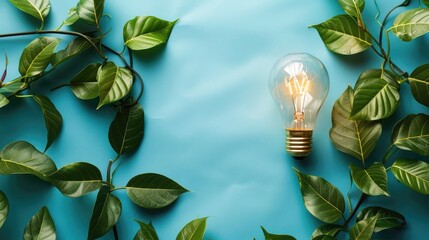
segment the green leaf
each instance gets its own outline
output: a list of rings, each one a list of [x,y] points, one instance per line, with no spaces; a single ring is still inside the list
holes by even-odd
[[[365,2],[364,0],[338,0],[339,3],[345,12],[350,15],[357,18],[360,18],[361,16],[362,11],[364,10]]]
[[[429,194],[429,164],[425,162],[417,160],[399,159],[394,162],[391,168],[392,172],[397,179],[402,183],[408,187],[419,193],[424,194]]]
[[[373,234],[376,222],[376,217],[372,217],[372,218],[365,219],[355,224],[350,231],[350,239],[353,240],[371,240],[372,234]]]
[[[342,215],[344,211],[345,207],[345,203],[344,198],[340,191],[334,186],[324,179],[320,177],[304,174],[300,172],[294,167],[294,170],[298,177],[300,184],[301,191],[305,206],[310,213],[315,217],[324,222],[328,223],[332,223],[338,220]]]
[[[50,1],[48,0],[9,0],[15,7],[28,14],[32,16],[37,18],[43,22],[44,22],[50,11]]]
[[[429,9],[425,8],[416,8],[405,11],[396,17],[392,26],[388,31],[392,31],[398,38],[404,41],[410,41],[429,32]]]
[[[23,240],[56,240],[56,228],[48,209],[44,206],[38,213],[31,218],[29,222],[26,226],[24,231],[24,235]]]
[[[326,235],[322,235],[318,236],[312,239],[313,240],[336,240],[337,238],[332,236]]]
[[[157,46],[166,43],[170,35],[175,24],[178,20],[171,22],[164,20],[151,16],[138,16],[131,20],[126,23],[123,28],[124,44],[128,47],[133,50],[146,50]]]
[[[176,240],[203,240],[204,235],[206,227],[206,223],[207,217],[202,218],[196,219],[190,222],[181,230],[176,238]]]
[[[354,87],[354,89],[358,89],[360,85],[369,79],[382,79],[398,89],[400,88],[400,84],[398,83],[397,78],[394,73],[386,69],[371,69],[364,71],[358,78]]]
[[[100,22],[100,18],[102,17],[104,8],[104,0],[79,0],[79,3],[77,4],[76,11],[79,16],[79,18],[83,20],[87,23],[89,24],[96,25],[98,29]]]
[[[1,191],[0,192],[0,228],[1,228],[6,220],[9,211],[9,207],[8,200],[5,194]]]
[[[34,40],[24,49],[20,58],[19,66],[19,70],[20,74],[24,77],[31,77],[42,73],[51,62],[51,59],[53,55],[54,51],[60,40],[60,39],[52,37],[39,37]]]
[[[55,140],[60,132],[62,124],[62,117],[60,113],[56,108],[54,104],[50,101],[50,99],[45,96],[40,95],[38,96],[34,95],[33,98],[36,103],[40,106],[44,118],[47,131],[47,143],[45,148],[45,152],[48,149]]]
[[[120,67],[116,66],[113,62],[109,62],[99,67],[97,75],[97,79],[99,86],[99,91],[100,101],[97,109],[105,105],[119,100],[126,96],[130,90],[133,83],[133,77],[132,72],[128,69],[124,67]]]
[[[103,186],[99,191],[94,207],[90,223],[88,236],[88,240],[96,239],[102,236],[108,232],[117,222],[120,216],[122,210],[122,206],[120,201],[117,197],[110,193],[109,187]]]
[[[99,88],[97,80],[97,74],[99,67],[100,69],[101,64],[97,63],[93,63],[88,65],[73,78],[70,83],[70,87],[72,91],[76,97],[83,100],[87,100],[95,98],[99,96]]]
[[[1,94],[0,95],[0,108],[1,108],[7,105],[8,103],[9,105],[9,99],[5,96]]]
[[[368,157],[375,147],[382,131],[382,126],[379,122],[369,121],[353,120],[349,118],[353,104],[353,89],[349,86],[335,103],[332,112],[332,127],[330,130],[330,139],[337,149],[345,153],[350,155],[363,162]]]
[[[143,109],[140,104],[137,103],[130,107],[119,108],[113,121],[110,126],[109,131],[109,140],[111,145],[118,155],[127,154],[134,152],[140,145],[142,141],[144,132],[144,113]]]
[[[364,81],[355,89],[354,94],[353,107],[351,113],[351,119],[360,120],[368,120],[372,121],[387,118],[395,112],[399,102],[399,95],[398,88],[384,80],[379,78],[369,78]]]
[[[297,239],[289,235],[280,235],[268,233],[265,228],[261,226],[261,228],[263,232],[265,239],[266,240],[295,240]]]
[[[362,209],[362,210],[357,216],[356,220],[357,222],[362,220],[367,219],[374,217],[376,218],[376,222],[374,230],[374,232],[378,232],[389,229],[403,227],[406,223],[405,218],[399,213],[396,212],[392,210],[380,207],[369,207]]]
[[[422,104],[429,107],[429,64],[424,64],[415,69],[407,80],[411,88],[412,93],[415,99]]]
[[[324,224],[315,229],[311,237],[311,239],[314,239],[320,236],[331,236],[333,237],[337,235],[343,228],[341,225],[333,224]]]
[[[137,221],[139,223],[140,227],[139,231],[137,233],[133,239],[134,240],[157,240],[159,239],[155,230],[152,224],[151,223],[147,224],[143,222]]]
[[[425,5],[427,6],[425,7],[429,7],[429,0],[421,0],[421,2]]]
[[[315,28],[318,32],[322,40],[328,49],[336,53],[346,55],[350,55],[359,53],[369,48],[372,44],[370,35],[358,26],[356,19],[348,15],[338,15],[320,24],[311,26],[309,27]]]
[[[392,135],[392,141],[395,146],[403,150],[412,151],[421,155],[429,155],[429,115],[423,114],[410,114],[395,124]]]
[[[136,204],[144,208],[153,209],[165,207],[169,205],[173,202],[182,194],[188,191],[180,185],[172,180],[162,175],[157,174],[153,173],[146,173],[134,177],[127,183],[126,187],[127,193],[130,199]]]
[[[384,195],[389,196],[387,189],[387,177],[386,170],[382,164],[377,162],[371,165],[368,169],[362,169],[351,164],[350,167],[353,179],[357,187],[364,193],[368,195],[375,196]]]
[[[0,94],[4,94],[13,93],[18,91],[26,86],[27,85],[23,82],[22,81],[22,77],[20,77],[18,78],[13,80],[2,85],[4,86],[0,87]]]
[[[64,195],[71,197],[79,197],[100,188],[103,182],[101,173],[99,169],[95,166],[91,164],[83,162],[76,162],[67,165],[63,167],[50,176],[51,181],[54,186],[58,188]]]
[[[81,37],[77,37],[70,42],[65,49],[59,51],[53,55],[52,59],[52,63],[53,67],[57,67],[58,65],[75,56],[85,51],[91,47],[91,44],[83,38]]]
[[[68,26],[72,25],[77,21],[80,19],[76,9],[78,8],[74,7],[72,8],[68,11],[68,16],[63,22],[64,25]]]
[[[57,169],[55,163],[46,155],[38,151],[34,146],[27,142],[20,141],[9,144],[5,146],[1,153],[0,158],[0,174],[30,174],[36,176],[45,181],[49,181],[48,176],[54,173]]]

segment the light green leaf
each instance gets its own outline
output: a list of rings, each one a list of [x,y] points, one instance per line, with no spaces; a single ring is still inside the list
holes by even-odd
[[[330,139],[337,149],[345,153],[350,155],[363,162],[368,157],[375,147],[382,131],[382,127],[379,122],[358,120],[353,120],[349,118],[353,104],[353,89],[349,86],[335,103],[332,112],[332,127],[330,130]]]
[[[118,155],[127,154],[134,152],[140,145],[142,141],[144,132],[144,113],[143,109],[140,104],[137,103],[130,107],[119,108],[113,121],[110,126],[109,131],[109,140],[111,145]]]
[[[353,107],[351,113],[351,119],[360,120],[368,120],[372,121],[387,118],[395,112],[398,105],[400,96],[399,95],[398,88],[384,80],[379,78],[369,78],[364,81],[355,89],[354,94]]]
[[[429,32],[429,9],[425,8],[414,8],[416,9],[411,9],[404,12],[397,16],[391,28],[388,29],[388,31],[392,31],[398,38],[404,41],[410,41]]]
[[[126,96],[130,90],[133,83],[133,76],[132,72],[128,69],[123,67],[117,67],[113,62],[109,62],[99,67],[97,75],[97,79],[99,86],[99,91],[100,101],[97,109],[105,105],[119,100]]]
[[[20,58],[19,66],[19,70],[20,74],[24,77],[31,77],[42,73],[51,62],[51,59],[53,55],[54,51],[60,40],[60,39],[52,37],[39,37],[34,40],[24,49]]]
[[[71,8],[68,12],[68,16],[63,22],[64,25],[68,26],[72,25],[77,21],[79,20],[79,14],[77,12],[76,7]]]
[[[415,99],[422,104],[429,107],[429,64],[424,64],[415,69],[407,80],[411,88],[412,93]]]
[[[392,172],[397,179],[402,183],[408,187],[419,193],[424,194],[429,194],[429,164],[423,161],[403,159],[397,159],[391,168]]]
[[[48,0],[9,0],[13,5],[22,11],[32,16],[37,18],[43,22],[44,22],[50,11],[50,1]]]
[[[175,24],[178,20],[171,22],[164,20],[151,16],[139,16],[129,21],[125,24],[123,29],[124,43],[126,46],[133,50],[146,50],[157,46],[166,43],[170,35]]]
[[[24,235],[23,240],[56,240],[56,228],[48,209],[44,206],[38,213],[31,218],[29,222],[26,226],[24,231]]]
[[[377,162],[371,165],[368,169],[362,169],[351,164],[350,167],[353,180],[358,188],[364,193],[368,195],[375,196],[384,195],[389,196],[387,189],[387,177],[386,170],[382,164]]]
[[[77,37],[70,42],[65,49],[59,51],[53,55],[52,59],[52,63],[53,67],[57,67],[60,64],[75,56],[76,56],[85,51],[91,47],[91,44],[83,38],[81,37]]]
[[[297,239],[289,235],[280,235],[268,233],[265,228],[261,226],[261,228],[263,232],[265,239],[266,240],[295,240]]]
[[[45,152],[48,149],[55,140],[60,132],[62,124],[62,117],[60,113],[56,108],[54,104],[50,101],[50,99],[45,96],[40,95],[38,96],[34,95],[33,98],[36,103],[40,106],[44,118],[47,131],[47,143],[45,148]]]
[[[76,11],[79,16],[79,18],[83,20],[87,23],[94,25],[98,28],[100,24],[100,18],[102,17],[104,9],[104,0],[79,0],[79,3],[77,4]]]
[[[371,240],[372,234],[373,234],[376,222],[376,217],[372,217],[372,218],[365,219],[355,224],[350,231],[350,239],[353,240]]]
[[[399,84],[396,76],[390,71],[386,69],[371,69],[364,71],[358,78],[355,84],[354,89],[358,89],[360,85],[369,79],[382,79],[398,89],[400,88],[400,84]]]
[[[395,211],[380,207],[369,207],[362,209],[362,210],[358,215],[356,219],[357,222],[374,217],[376,217],[376,222],[374,230],[374,232],[378,232],[389,229],[403,227],[406,223],[405,218],[399,213],[395,212]]]
[[[55,163],[46,155],[40,152],[29,143],[27,142],[19,141],[7,145],[2,151],[0,157],[0,174],[6,175],[7,174],[30,174],[36,176],[45,181],[49,181],[48,176],[54,173],[57,169]]]
[[[332,223],[338,220],[342,215],[344,211],[345,207],[345,203],[344,198],[340,191],[334,186],[324,179],[320,177],[304,174],[300,172],[294,167],[294,170],[298,177],[300,184],[301,191],[305,206],[310,213],[317,218],[322,221],[328,223]]]
[[[8,200],[5,194],[1,191],[0,192],[0,228],[1,228],[6,220],[7,216],[8,216],[9,208]]]
[[[95,166],[91,164],[83,162],[76,162],[67,165],[63,167],[50,176],[51,181],[54,186],[58,188],[64,195],[71,197],[79,197],[100,188],[103,182],[101,173],[99,169]]]
[[[395,124],[392,135],[392,141],[395,146],[403,150],[412,151],[421,155],[429,155],[429,115],[423,114],[410,114]]]
[[[348,55],[356,54],[361,52],[369,48],[372,44],[370,35],[358,26],[356,19],[348,15],[338,15],[320,24],[311,26],[309,27],[315,28],[328,49],[339,54]]]
[[[1,108],[7,105],[8,103],[9,105],[9,99],[5,96],[1,94],[0,95],[0,108]]]
[[[357,18],[360,18],[364,9],[365,4],[365,0],[338,0],[339,3],[345,12],[350,15]]]
[[[144,208],[153,209],[165,207],[169,205],[173,202],[182,194],[188,191],[180,185],[172,180],[162,175],[157,174],[153,173],[146,173],[134,177],[127,183],[126,187],[127,193],[130,199],[136,204]]]
[[[151,223],[147,224],[143,222],[137,221],[139,223],[140,227],[139,231],[137,233],[133,239],[134,240],[159,240],[159,239],[155,230],[152,224]]]
[[[176,240],[203,240],[204,235],[206,227],[206,223],[207,217],[202,218],[196,219],[190,222],[181,230],[176,238]]]
[[[0,94],[7,94],[16,92],[25,87],[27,85],[23,82],[22,81],[22,77],[18,77],[20,78],[15,79],[4,84],[2,85],[4,86],[0,87]]]
[[[95,98],[99,96],[99,88],[97,80],[97,74],[99,67],[100,69],[101,64],[97,63],[93,63],[88,65],[73,78],[70,83],[70,87],[72,91],[76,97],[83,100],[87,100]]]
[[[122,209],[122,205],[120,201],[117,197],[110,193],[109,187],[103,186],[99,191],[94,207],[90,223],[88,236],[88,240],[96,239],[106,234],[117,222],[121,214]]]
[[[341,225],[333,224],[324,224],[315,229],[311,237],[312,240],[320,236],[331,236],[333,237],[337,235],[343,228]]]

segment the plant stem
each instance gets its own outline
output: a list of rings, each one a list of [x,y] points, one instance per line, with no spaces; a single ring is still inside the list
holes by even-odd
[[[379,41],[381,45],[382,43],[382,39],[383,35],[382,33],[385,28],[385,25],[388,18],[393,11],[400,7],[404,7],[409,5],[411,2],[411,0],[405,0],[404,2],[396,6],[389,11],[383,20],[381,26],[379,34]]]
[[[343,226],[343,228],[347,228],[347,227],[349,223],[357,212],[357,211],[361,205],[368,196],[369,195],[367,195],[363,193],[362,193],[355,207],[352,212],[344,223]]]

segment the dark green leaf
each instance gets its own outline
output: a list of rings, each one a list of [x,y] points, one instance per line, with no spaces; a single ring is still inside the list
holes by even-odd
[[[326,235],[322,235],[318,236],[312,239],[313,240],[336,240],[337,238],[332,236]]]
[[[395,112],[399,102],[399,95],[398,88],[384,80],[379,78],[369,78],[364,81],[355,89],[354,94],[353,107],[351,113],[351,118],[358,120],[377,120],[387,118]]]
[[[392,135],[392,141],[395,146],[401,149],[405,150],[412,151],[421,155],[429,155],[429,116],[425,114],[419,114],[415,115],[411,114],[406,117],[395,124]]]
[[[368,169],[362,169],[351,164],[350,167],[353,179],[357,187],[364,193],[368,195],[375,196],[384,195],[389,196],[387,189],[387,177],[386,170],[382,164],[377,162],[371,165]]]
[[[372,234],[373,234],[376,222],[376,217],[372,217],[372,218],[365,219],[360,221],[354,225],[350,231],[350,240],[371,240]]]
[[[29,222],[26,226],[24,231],[24,235],[23,240],[56,240],[56,228],[48,209],[44,206],[38,213],[31,218]]]
[[[140,226],[140,230],[137,233],[133,239],[134,240],[157,240],[159,239],[154,228],[152,224],[147,224],[143,222],[137,221],[138,222]]]
[[[143,108],[138,103],[130,107],[119,108],[113,121],[110,126],[109,133],[109,139],[110,143],[113,148],[119,155],[132,153],[139,147],[141,142],[143,138],[144,128],[144,113]]]
[[[72,91],[76,97],[83,100],[87,100],[95,98],[99,96],[99,88],[97,80],[97,74],[99,67],[100,69],[101,64],[97,63],[93,63],[88,65],[73,78],[70,83],[70,87]]]
[[[413,71],[408,79],[408,82],[411,88],[414,98],[419,102],[429,107],[429,64],[425,64],[420,66]]]
[[[57,169],[55,163],[46,155],[40,152],[36,149],[31,144],[27,142],[19,141],[7,145],[2,151],[0,157],[0,174],[31,174],[36,176],[45,181],[49,181],[48,176],[54,173]]]
[[[356,54],[365,50],[369,48],[372,44],[370,35],[358,26],[356,19],[348,15],[340,15],[332,18],[320,24],[311,26],[317,30],[321,38],[329,50],[330,50],[339,54],[348,55]]]
[[[429,7],[429,0],[421,0],[421,2],[425,5],[427,6],[425,7]]]
[[[400,88],[400,84],[398,83],[397,78],[392,72],[386,69],[371,69],[364,71],[358,78],[354,87],[354,89],[356,89],[363,83],[369,79],[382,79],[398,89]]]
[[[295,238],[289,235],[280,235],[268,233],[265,228],[261,226],[261,228],[263,232],[265,239],[266,240],[296,240]]]
[[[79,21],[79,16],[77,12],[76,7],[71,8],[68,12],[68,15],[67,20],[66,18],[63,22],[64,25],[70,26],[68,25],[73,25],[78,19]]]
[[[1,94],[0,95],[0,108],[4,107],[5,106],[9,103],[9,101],[7,97]]]
[[[331,236],[333,237],[337,235],[343,228],[341,225],[331,224],[324,224],[315,229],[311,237],[311,239],[314,239],[319,236]]]
[[[47,143],[45,148],[45,152],[48,149],[55,140],[60,132],[62,124],[62,117],[58,110],[57,110],[55,106],[50,100],[50,99],[45,96],[38,96],[34,95],[33,98],[36,103],[40,106],[44,118],[47,131]]]
[[[365,4],[365,0],[338,0],[339,3],[345,12],[350,15],[354,17],[359,18],[361,17],[361,14],[364,9]]]
[[[56,172],[52,175],[50,177],[52,184],[58,188],[64,195],[71,197],[80,197],[101,187],[102,183],[102,176],[100,170],[95,166],[88,163],[82,162],[76,162],[67,165],[63,167]]]
[[[109,187],[103,186],[99,191],[94,207],[90,223],[89,231],[88,236],[88,240],[96,239],[102,236],[108,232],[117,222],[120,216],[122,210],[122,206],[120,201],[117,197],[110,193]]]
[[[0,192],[0,228],[1,228],[6,220],[9,211],[9,207],[8,200],[5,194],[1,191]]]
[[[188,191],[177,183],[170,179],[162,175],[157,174],[153,173],[146,173],[134,177],[127,183],[126,187],[127,193],[129,197],[133,202],[142,207],[145,208],[153,209],[165,207],[169,205],[173,202],[182,194]]]
[[[20,58],[19,66],[19,70],[20,74],[24,77],[31,77],[42,73],[51,62],[51,59],[53,55],[54,51],[60,40],[60,39],[52,37],[39,37],[34,40],[24,49]]]
[[[353,89],[349,86],[346,90],[335,103],[332,112],[332,127],[330,131],[330,136],[331,140],[337,149],[354,157],[363,162],[364,162],[376,145],[382,131],[382,127],[380,123],[372,121],[350,120],[350,115],[353,104]]]
[[[98,109],[104,105],[117,101],[121,99],[127,95],[131,88],[133,81],[133,77],[132,73],[129,69],[122,67],[117,67],[113,62],[109,62],[99,67],[97,75],[97,79],[99,86],[99,92],[100,100],[99,104],[97,108]]]
[[[416,9],[411,9],[404,12],[397,16],[394,22],[392,27],[387,30],[392,31],[398,38],[404,41],[410,41],[428,32],[429,32],[429,9],[425,8],[414,8]]]
[[[32,16],[37,18],[43,22],[49,13],[50,11],[50,1],[48,0],[9,0],[13,5],[22,11]]]
[[[203,240],[204,235],[206,227],[206,223],[207,217],[202,218],[196,219],[188,223],[179,233],[176,239],[177,240]]]
[[[391,168],[392,172],[397,179],[402,183],[408,187],[419,193],[424,194],[429,194],[429,164],[425,162],[416,160],[399,159],[394,162]]]
[[[328,223],[332,223],[338,220],[342,215],[344,211],[345,207],[344,197],[338,189],[323,178],[315,176],[303,174],[294,168],[299,180],[300,184],[301,191],[305,206],[310,213],[317,218],[322,221]]]
[[[23,82],[22,81],[22,77],[20,77],[18,78],[6,83],[1,87],[0,88],[0,94],[4,94],[13,93],[18,91],[26,86],[27,85]]]
[[[356,219],[357,222],[362,221],[360,220],[368,219],[372,217],[376,217],[376,222],[374,230],[374,232],[379,232],[388,229],[396,228],[404,226],[406,223],[405,218],[400,214],[392,210],[380,207],[367,207],[362,210],[358,215]]]
[[[129,21],[125,24],[123,29],[124,43],[126,46],[133,50],[144,50],[152,48],[162,44],[165,44],[167,41],[177,20],[172,22],[167,21],[151,16],[139,16]]]
[[[55,67],[69,59],[83,52],[91,47],[91,44],[83,38],[81,37],[77,37],[70,42],[65,49],[59,51],[53,55],[52,61],[52,65]]]
[[[79,3],[77,4],[76,11],[79,16],[79,18],[90,24],[95,25],[99,28],[100,20],[101,16],[102,18],[104,7],[104,0],[79,0]]]

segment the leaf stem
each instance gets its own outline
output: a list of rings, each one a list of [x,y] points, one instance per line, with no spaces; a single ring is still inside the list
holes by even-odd
[[[393,144],[391,144],[387,150],[386,150],[384,155],[383,158],[382,164],[384,165],[390,157],[391,158],[398,150],[398,148],[395,148],[393,152],[391,150],[396,146]]]
[[[385,25],[387,20],[391,13],[397,9],[397,8],[402,7],[408,6],[411,2],[411,0],[405,0],[404,2],[396,6],[389,11],[386,15],[381,24],[381,26],[379,34],[379,41],[381,45],[382,43],[382,39],[383,35],[382,33],[385,28]]]
[[[363,193],[362,193],[355,207],[349,216],[345,221],[343,225],[343,228],[347,229],[348,225],[354,216],[357,212],[357,211],[361,205],[365,200],[368,196],[369,195],[367,195]]]

